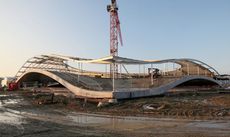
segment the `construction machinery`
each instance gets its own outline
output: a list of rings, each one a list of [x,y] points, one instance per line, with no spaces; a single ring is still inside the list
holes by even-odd
[[[118,56],[118,38],[119,36],[120,44],[123,45],[123,44],[121,32],[120,23],[118,13],[118,8],[116,0],[111,0],[111,4],[109,5],[107,5],[107,10],[110,14],[110,55],[113,56]],[[114,63],[110,65],[110,75],[114,77],[116,77],[118,72],[118,65]]]
[[[14,82],[10,82],[8,85],[8,90],[10,91],[14,91],[18,89],[18,83]]]

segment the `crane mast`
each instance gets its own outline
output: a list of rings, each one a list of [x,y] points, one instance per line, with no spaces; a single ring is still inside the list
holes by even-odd
[[[118,56],[118,38],[119,38],[121,46],[122,44],[123,46],[121,31],[120,27],[120,23],[118,13],[118,9],[116,0],[111,0],[111,5],[107,5],[107,10],[110,14],[110,55],[113,56]],[[118,65],[114,63],[110,65],[110,76],[117,77],[118,71]]]

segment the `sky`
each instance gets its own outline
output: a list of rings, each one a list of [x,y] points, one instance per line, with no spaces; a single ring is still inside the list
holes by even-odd
[[[212,66],[223,74],[230,73],[230,0],[117,0],[119,7],[119,14],[124,45],[119,47],[119,56],[127,57],[137,59],[158,59],[181,58],[192,58],[200,60]],[[9,76],[14,76],[26,60],[34,56],[45,54],[57,54],[89,58],[100,58],[109,55],[109,15],[106,9],[106,5],[110,4],[110,0],[0,0],[0,77]]]

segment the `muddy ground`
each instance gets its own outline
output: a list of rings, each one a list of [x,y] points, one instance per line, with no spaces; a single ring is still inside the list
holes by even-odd
[[[83,137],[87,136],[98,137],[108,137],[106,136],[117,137],[129,136],[136,137],[147,137],[151,136],[155,137],[170,137],[174,136],[181,137],[230,137],[230,94],[226,93],[210,92],[192,92],[168,94],[169,95],[155,97],[120,101],[116,104],[105,105],[98,108],[96,103],[89,102],[88,100],[74,99],[70,99],[60,96],[54,96],[53,100],[51,101],[52,96],[43,94],[24,91],[16,91],[12,92],[0,92],[0,137],[64,137]]]

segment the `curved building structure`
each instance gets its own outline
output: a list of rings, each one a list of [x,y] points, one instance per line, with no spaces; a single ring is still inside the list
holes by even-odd
[[[22,87],[48,87],[51,85],[57,85],[66,89],[78,97],[104,99],[120,99],[142,97],[157,95],[163,94],[176,87],[182,86],[183,87],[211,87],[220,86],[220,83],[213,78],[219,74],[214,68],[203,62],[192,59],[178,59],[156,60],[138,60],[114,56],[110,56],[98,59],[89,59],[74,57],[55,55],[41,55],[30,59],[25,62],[16,75],[16,82]],[[113,73],[108,70],[109,66],[115,64],[119,66],[119,70]],[[94,71],[100,68],[104,68],[97,71]],[[171,68],[167,68],[170,63]]]

